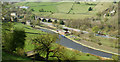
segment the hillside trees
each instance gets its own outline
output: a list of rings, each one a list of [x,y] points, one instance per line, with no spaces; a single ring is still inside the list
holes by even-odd
[[[99,27],[97,26],[96,26],[92,28],[92,31],[96,33],[99,31]]]
[[[26,37],[25,32],[22,28],[17,28],[19,27],[13,28],[13,24],[10,22],[5,22],[7,23],[3,23],[2,30],[3,30],[2,35],[3,33],[2,37],[3,37],[2,41],[3,45],[3,49],[10,52],[16,51],[17,48],[22,48],[23,50],[25,38]]]
[[[4,17],[6,21],[10,21],[10,7],[8,7],[9,5],[10,4],[6,2],[5,1],[3,5],[2,3],[2,17]]]

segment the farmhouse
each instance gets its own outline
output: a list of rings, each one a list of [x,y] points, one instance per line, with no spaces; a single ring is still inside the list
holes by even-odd
[[[16,13],[12,13],[9,15],[13,16],[17,16],[17,14]]]
[[[109,13],[115,13],[115,10],[113,10]]]
[[[30,25],[31,21],[30,20],[25,22],[27,23],[25,24]]]
[[[26,9],[30,8],[26,6],[21,6],[18,8]]]

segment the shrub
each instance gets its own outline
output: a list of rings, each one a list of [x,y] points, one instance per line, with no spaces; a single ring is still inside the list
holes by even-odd
[[[99,31],[99,27],[97,26],[96,26],[92,28],[92,30],[95,34],[96,33]]]
[[[64,25],[63,19],[62,21],[61,19],[59,23],[62,25]]]
[[[92,7],[89,7],[88,11],[92,11]]]
[[[109,13],[107,13],[106,16],[109,16]]]
[[[101,41],[100,43],[99,41],[98,45],[102,45]]]
[[[80,4],[80,2],[76,2],[76,4]]]
[[[17,48],[16,51],[17,54],[22,56],[26,54],[24,54],[24,49],[20,48]]]
[[[57,23],[57,20],[55,20],[54,23]]]
[[[40,9],[39,12],[44,12],[44,9]]]
[[[113,3],[117,3],[115,0]]]
[[[36,11],[33,9],[31,9],[31,11]]]
[[[88,54],[87,52],[86,56],[90,56],[89,52]]]

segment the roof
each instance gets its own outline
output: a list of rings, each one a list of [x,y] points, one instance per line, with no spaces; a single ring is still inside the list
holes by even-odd
[[[109,13],[114,13],[116,11],[114,10],[113,10]]]
[[[28,9],[30,7],[24,6],[20,6],[20,8],[23,8]]]
[[[16,16],[16,13],[11,13],[11,16]]]

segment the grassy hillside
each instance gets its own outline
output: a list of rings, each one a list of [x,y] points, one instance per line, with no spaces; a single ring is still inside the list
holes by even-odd
[[[21,25],[24,30],[25,28],[26,35],[27,37],[26,38],[25,45],[24,50],[25,48],[25,52],[30,51],[34,49],[34,45],[32,43],[31,39],[34,37],[39,35],[40,34],[46,34],[46,33],[39,30],[33,29],[32,27],[25,25],[24,25],[20,23],[17,23],[16,22],[15,27],[21,27]]]
[[[94,7],[95,11],[99,12],[103,11],[108,8],[114,3],[111,2],[101,2],[99,3]]]
[[[2,52],[2,60],[30,60],[32,59],[20,56],[9,54],[3,51]]]
[[[33,13],[39,16],[48,17],[56,18],[63,19],[81,19],[91,17],[95,17],[97,12],[101,12],[107,8],[112,5],[112,2],[96,2],[92,3],[94,2],[90,2],[84,3],[86,2],[80,2],[80,4],[78,4],[74,2],[23,2],[19,3],[16,3],[17,6],[27,6],[31,7],[28,9],[34,9]],[[93,9],[92,11],[88,11],[89,7],[92,7]],[[39,12],[39,10],[40,10],[42,9],[46,12]],[[66,13],[70,12],[69,13],[69,14]]]

